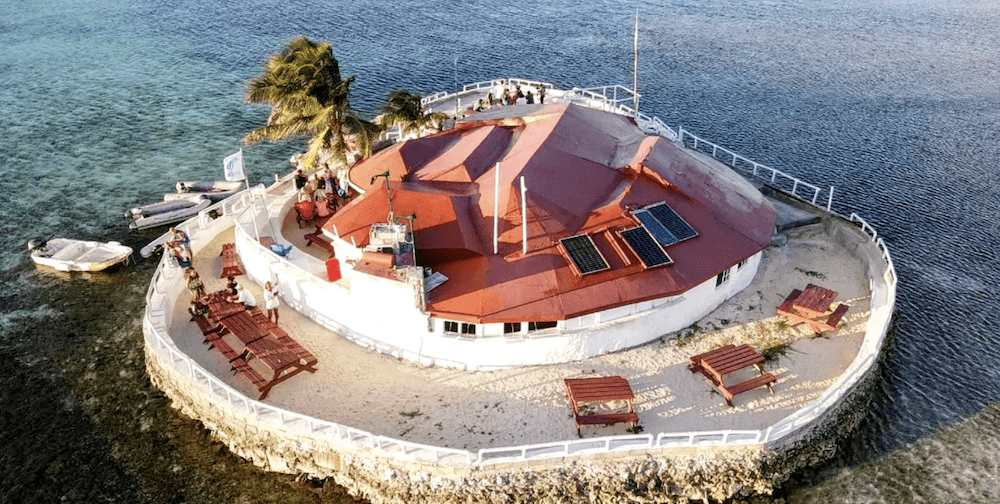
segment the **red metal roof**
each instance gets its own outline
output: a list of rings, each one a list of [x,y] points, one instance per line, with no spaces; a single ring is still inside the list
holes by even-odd
[[[456,129],[395,145],[356,165],[350,174],[353,182],[367,191],[338,212],[327,224],[349,240],[352,236],[360,247],[367,243],[370,224],[386,221],[389,209],[384,179],[370,180],[375,175],[389,170],[393,212],[396,216],[413,214],[418,263],[445,274],[450,279],[429,293],[427,309],[437,317],[478,323],[560,320],[655,298],[678,295],[769,246],[777,217],[774,209],[745,179],[716,163],[692,155],[667,140],[642,134],[631,118],[574,105],[517,105],[479,113],[459,123]],[[675,264],[646,270],[617,232],[637,225],[626,210],[665,201],[699,233],[697,237],[666,248]],[[581,276],[573,269],[558,246],[560,238],[589,233],[611,269]],[[496,162],[500,163],[499,254],[492,254]],[[527,187],[528,255],[522,255],[520,181],[523,175]]]

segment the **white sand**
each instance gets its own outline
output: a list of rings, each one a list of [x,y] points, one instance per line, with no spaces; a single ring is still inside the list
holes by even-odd
[[[320,418],[409,441],[470,450],[572,439],[577,436],[571,408],[565,396],[563,378],[620,375],[628,379],[636,395],[636,407],[644,433],[766,428],[819,397],[856,356],[868,320],[868,283],[858,259],[823,235],[818,224],[791,232],[787,245],[767,250],[756,279],[749,287],[691,328],[637,348],[574,363],[486,372],[469,372],[420,366],[366,350],[322,328],[283,304],[279,325],[320,359],[316,374],[302,373],[274,387],[265,402]],[[687,370],[688,357],[728,343],[747,343],[771,357],[763,366],[779,378],[772,396],[765,386],[736,396],[733,409],[705,378]],[[840,292],[836,302],[845,302],[852,307],[836,332],[816,338],[806,326],[790,328],[775,313],[775,308],[791,290],[813,282]],[[201,335],[184,312],[187,295],[183,294],[170,329],[179,347],[231,385],[253,397],[253,390],[243,378],[232,376],[222,356],[201,344]],[[211,252],[233,237],[222,235],[194,262],[210,291],[222,288],[221,259]],[[584,437],[626,433],[627,423],[608,427],[583,426]],[[302,248],[301,235],[313,229],[300,229],[293,223],[282,228],[286,239]],[[262,302],[261,289],[242,276],[238,279]],[[728,383],[753,376],[750,369],[726,377]],[[316,246],[302,249],[326,258]]]

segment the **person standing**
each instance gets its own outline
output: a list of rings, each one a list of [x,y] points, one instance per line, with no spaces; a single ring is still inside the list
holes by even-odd
[[[279,316],[278,310],[279,304],[277,285],[270,282],[266,282],[264,288],[263,294],[264,298],[265,307],[267,311],[268,319],[271,320],[273,314],[273,322],[277,325]]]
[[[187,287],[193,299],[200,299],[204,298],[206,294],[204,285],[197,270],[193,268],[189,268],[185,270],[187,277]]]

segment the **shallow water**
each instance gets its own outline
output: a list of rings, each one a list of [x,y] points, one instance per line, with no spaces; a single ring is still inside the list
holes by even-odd
[[[166,2],[133,1],[0,3],[0,167],[0,235],[5,246],[0,253],[0,358],[4,359],[0,502],[184,502],[345,501],[338,487],[260,472],[210,439],[204,428],[174,411],[145,375],[139,323],[153,260],[101,274],[60,274],[33,267],[24,248],[30,238],[56,236],[121,241],[138,249],[156,234],[129,232],[121,215],[126,208],[158,199],[178,181],[219,178],[222,158],[240,148],[240,137],[266,120],[267,110],[242,103],[245,86],[282,42],[300,34],[332,42],[345,74],[357,76],[352,95],[353,106],[370,115],[396,87],[428,94],[464,83],[509,76],[545,80],[565,87],[631,83],[633,6],[598,0],[583,9],[564,1],[505,4],[473,2],[458,8],[443,1],[330,4],[251,1],[234,6],[213,0]],[[1000,491],[1000,351],[997,343],[997,263],[1000,139],[1000,36],[997,5],[902,1],[876,2],[641,2],[639,108],[756,160],[835,191],[834,210],[858,213],[876,227],[891,248],[900,279],[897,323],[869,417],[829,464],[796,476],[783,493],[792,502],[994,502]],[[302,141],[244,147],[253,182],[284,172]]]

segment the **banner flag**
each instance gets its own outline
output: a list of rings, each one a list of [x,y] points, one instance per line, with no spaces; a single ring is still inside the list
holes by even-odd
[[[225,176],[225,180],[230,181],[237,181],[245,179],[244,163],[242,153],[242,148],[238,152],[226,157],[223,162]]]

